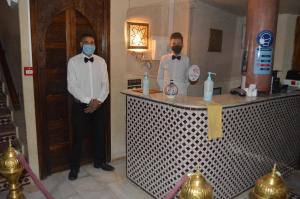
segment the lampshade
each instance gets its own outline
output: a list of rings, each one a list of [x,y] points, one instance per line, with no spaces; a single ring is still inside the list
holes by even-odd
[[[127,48],[133,50],[137,49],[138,50],[144,49],[148,49],[149,30],[149,24],[145,23],[127,22],[127,40],[128,40],[127,44]]]

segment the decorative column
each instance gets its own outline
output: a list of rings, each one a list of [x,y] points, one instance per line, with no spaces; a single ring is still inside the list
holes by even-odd
[[[277,28],[277,24],[279,0],[248,0],[247,23],[246,35],[247,59],[247,64],[246,68],[243,68],[243,72],[246,73],[246,87],[249,87],[250,84],[255,84],[259,92],[269,93],[271,85],[272,74],[273,60],[275,41],[275,37]]]

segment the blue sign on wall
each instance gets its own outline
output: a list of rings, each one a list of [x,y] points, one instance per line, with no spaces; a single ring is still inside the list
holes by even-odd
[[[270,74],[272,73],[272,69],[273,63],[272,64],[273,56],[273,51],[272,47],[274,39],[273,34],[271,31],[267,30],[262,30],[257,36],[256,40],[258,45],[259,45],[255,50],[254,70],[254,74],[258,74],[265,75]]]
[[[266,48],[270,48],[272,46],[273,42],[274,39],[273,34],[272,32],[268,30],[263,30],[265,31],[260,32],[257,37],[256,39],[258,44],[261,46],[259,47]]]
[[[254,70],[254,74],[271,74],[272,72],[272,64],[273,52],[272,48],[265,48],[257,47],[255,50]]]

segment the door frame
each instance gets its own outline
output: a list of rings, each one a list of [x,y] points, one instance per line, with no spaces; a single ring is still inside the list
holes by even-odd
[[[39,170],[40,171],[39,175],[41,179],[42,179],[50,175],[50,170],[47,163],[48,160],[46,148],[45,146],[48,146],[46,136],[44,131],[45,123],[45,117],[43,113],[44,108],[46,105],[44,100],[44,96],[41,87],[44,85],[41,85],[41,74],[38,66],[39,52],[40,45],[39,45],[38,41],[34,40],[38,35],[38,3],[39,0],[30,0],[30,11],[31,33],[32,60],[34,73],[33,79],[35,106],[36,121],[37,139],[38,154]],[[111,92],[110,55],[110,0],[103,0],[104,9],[103,12],[104,19],[103,20],[104,25],[103,26],[101,45],[102,48],[101,55],[106,61],[110,84],[109,89]],[[109,94],[107,98],[104,112],[106,113],[105,138],[105,146],[106,152],[105,156],[107,161],[111,161],[111,104],[111,95]],[[61,10],[65,10],[64,6]],[[89,2],[88,0],[83,2]]]

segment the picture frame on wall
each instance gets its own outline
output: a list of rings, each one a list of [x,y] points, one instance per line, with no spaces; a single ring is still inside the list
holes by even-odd
[[[222,50],[222,43],[223,31],[218,29],[210,29],[210,35],[209,39],[208,52],[221,52]]]

